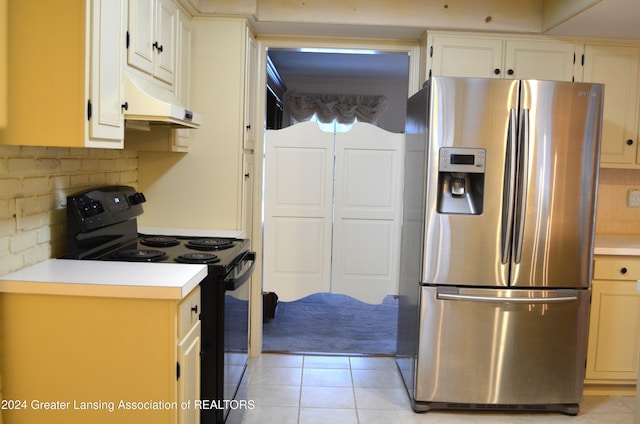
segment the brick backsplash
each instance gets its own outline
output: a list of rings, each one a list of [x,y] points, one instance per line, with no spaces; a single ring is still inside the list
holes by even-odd
[[[89,187],[114,184],[137,185],[137,152],[124,150],[4,146],[0,146],[0,276],[5,274],[50,258],[64,255],[66,250],[65,236],[66,232],[66,196]],[[19,220],[16,216],[17,206],[23,211]]]

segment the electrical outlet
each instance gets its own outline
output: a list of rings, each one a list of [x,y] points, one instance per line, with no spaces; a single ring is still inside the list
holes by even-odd
[[[635,208],[640,207],[640,189],[630,189],[628,190],[627,199],[627,206],[633,208]]]

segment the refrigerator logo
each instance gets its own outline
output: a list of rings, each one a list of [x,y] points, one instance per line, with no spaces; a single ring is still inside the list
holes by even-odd
[[[597,95],[597,94],[593,92],[589,92],[581,91],[583,92],[578,92],[578,95],[583,97],[587,96],[588,97],[596,97]]]

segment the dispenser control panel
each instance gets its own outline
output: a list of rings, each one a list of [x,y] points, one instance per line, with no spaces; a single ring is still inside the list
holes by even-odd
[[[478,148],[468,148],[444,147],[439,150],[439,172],[446,172],[473,173],[485,173],[485,162],[486,150]]]

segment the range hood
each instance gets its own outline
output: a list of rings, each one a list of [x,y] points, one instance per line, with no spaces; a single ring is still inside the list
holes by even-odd
[[[124,113],[125,120],[131,123],[138,122],[143,125],[152,124],[160,124],[169,125],[176,128],[199,128],[201,121],[201,115],[187,109],[178,103],[173,95],[135,75],[125,72],[125,98],[127,107]]]

